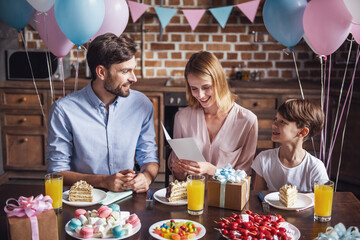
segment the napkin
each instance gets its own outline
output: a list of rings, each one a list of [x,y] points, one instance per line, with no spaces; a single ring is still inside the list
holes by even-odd
[[[108,205],[112,203],[120,200],[129,196],[130,195],[132,195],[132,191],[130,190],[128,191],[120,192],[116,192],[108,191],[107,193],[107,197],[100,203],[103,205]]]

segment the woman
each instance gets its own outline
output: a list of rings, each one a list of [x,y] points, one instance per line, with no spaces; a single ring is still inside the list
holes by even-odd
[[[180,159],[180,161],[172,151],[168,163],[175,179],[184,180],[187,175],[195,174],[208,175],[214,175],[215,169],[224,167],[229,162],[234,169],[239,169],[244,170],[249,173],[256,149],[258,129],[257,122],[257,117],[250,111],[240,106],[234,102],[235,96],[229,90],[225,74],[220,63],[214,54],[204,51],[192,55],[185,68],[186,89],[187,99],[189,106],[177,112],[175,117],[173,138],[182,138],[193,137],[196,143],[207,162],[197,162]]]

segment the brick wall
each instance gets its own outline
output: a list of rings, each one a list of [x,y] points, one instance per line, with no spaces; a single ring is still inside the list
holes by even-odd
[[[240,63],[242,71],[261,72],[261,79],[266,81],[282,79],[297,79],[292,54],[287,54],[282,51],[286,48],[269,35],[264,25],[261,14],[264,1],[261,2],[255,21],[251,23],[237,7],[233,8],[225,28],[223,30],[209,11],[205,13],[196,29],[192,31],[180,8],[199,8],[206,9],[214,7],[226,6],[244,1],[238,0],[229,1],[221,0],[216,1],[196,0],[164,0],[163,6],[180,9],[162,32],[162,36],[160,39],[160,32],[159,21],[152,6],[135,24],[129,17],[129,23],[124,32],[134,39],[139,45],[139,51],[137,55],[138,63],[137,73],[138,77],[151,78],[183,78],[183,70],[188,58],[196,51],[205,50],[213,52],[220,60],[228,77],[232,78]],[[302,39],[294,48],[298,68],[301,79],[308,79],[316,81],[320,79],[320,64],[318,58]],[[332,70],[333,68],[332,80],[342,80],[345,62],[350,43],[346,41],[343,45],[333,56]],[[28,26],[26,30],[27,47],[32,48],[45,48],[37,32]],[[80,67],[80,76],[84,73],[84,64],[85,53],[81,49],[79,53]],[[77,51],[75,47],[70,54],[71,62],[77,62]],[[153,6],[160,6],[160,1],[152,0],[145,0],[144,3]],[[352,59],[355,59],[355,46],[353,49]],[[141,41],[141,30],[144,35],[144,42]],[[143,44],[144,51],[141,55],[141,44]],[[143,21],[143,29],[141,29],[141,21]]]

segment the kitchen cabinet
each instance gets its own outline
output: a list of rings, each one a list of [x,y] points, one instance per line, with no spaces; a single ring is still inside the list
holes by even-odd
[[[37,94],[33,89],[1,89],[0,92],[0,111],[1,127],[2,133],[1,132],[3,160],[3,165],[5,170],[21,170],[25,169],[30,170],[46,170],[45,154],[47,129],[46,128],[46,121],[41,111]],[[46,115],[48,111],[48,96],[47,92],[42,90],[39,93],[41,104],[43,105]]]

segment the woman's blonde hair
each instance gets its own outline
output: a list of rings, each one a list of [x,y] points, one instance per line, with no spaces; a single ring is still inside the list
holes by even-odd
[[[186,95],[189,106],[193,108],[200,108],[201,106],[198,100],[192,95],[190,86],[188,82],[188,75],[191,74],[197,77],[207,80],[211,80],[213,86],[216,103],[220,111],[226,112],[230,109],[234,102],[235,95],[230,92],[226,78],[225,73],[219,61],[215,55],[209,52],[205,51],[200,51],[192,55],[187,63],[185,68],[186,90]]]

